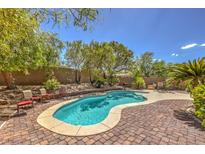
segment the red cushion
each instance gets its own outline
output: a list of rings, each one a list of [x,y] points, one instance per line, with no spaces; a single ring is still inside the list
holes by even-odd
[[[30,100],[26,101],[22,101],[17,103],[18,106],[20,106],[32,104],[32,101]]]
[[[42,97],[35,96],[31,98],[34,100],[38,100]]]
[[[119,85],[126,85],[126,83],[124,82],[119,82]]]

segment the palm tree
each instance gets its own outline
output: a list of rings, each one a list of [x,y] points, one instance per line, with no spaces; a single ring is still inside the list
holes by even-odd
[[[203,57],[203,58],[191,61],[190,60],[186,63],[181,64],[177,64],[171,68],[171,77],[170,81],[174,81],[176,83],[184,82],[188,89],[189,88],[193,88],[199,84],[205,84],[205,57]]]

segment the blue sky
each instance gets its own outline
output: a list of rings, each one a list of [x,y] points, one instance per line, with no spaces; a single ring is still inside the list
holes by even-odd
[[[182,62],[205,56],[205,9],[99,9],[100,14],[95,22],[91,24],[91,30],[85,31],[79,28],[74,27],[71,25],[67,28],[63,26],[52,28],[51,24],[43,24],[42,29],[49,31],[58,33],[58,37],[64,41],[82,40],[87,43],[93,40],[100,41],[110,41],[114,40],[122,43],[134,52],[134,55],[137,56],[141,55],[144,51],[150,51],[154,52],[154,58],[164,60],[168,62]]]

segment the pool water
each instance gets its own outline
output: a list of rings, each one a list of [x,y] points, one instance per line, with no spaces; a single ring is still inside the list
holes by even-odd
[[[53,115],[53,117],[61,121],[74,125],[81,125],[83,126],[96,124],[104,120],[108,115],[110,110],[114,107],[118,105],[130,103],[138,103],[142,102],[146,100],[146,98],[139,94],[129,91],[112,91],[114,92],[109,92],[105,95],[92,96],[86,97],[81,98],[69,104],[67,104],[58,109]]]

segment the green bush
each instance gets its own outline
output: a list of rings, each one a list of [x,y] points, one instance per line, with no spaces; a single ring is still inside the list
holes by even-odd
[[[95,80],[93,85],[97,88],[101,88],[104,84],[105,86],[105,80],[103,78],[99,78]]]
[[[134,84],[135,88],[140,89],[146,88],[145,87],[145,82],[143,78],[143,77],[138,76],[136,77],[135,78]]]
[[[171,89],[171,85],[169,81],[167,79],[164,83],[164,89],[169,90],[167,89]]]
[[[101,71],[97,70],[94,70],[93,73],[93,80],[94,78],[93,83],[92,85],[97,88],[101,88],[104,84],[105,85],[106,80],[102,77],[102,75]]]
[[[54,90],[58,89],[58,88],[60,84],[60,82],[58,82],[58,80],[54,78],[50,79],[47,80],[47,81],[43,83],[45,89],[50,90]]]
[[[111,86],[112,86],[118,82],[119,82],[119,79],[116,77],[108,77],[107,80],[108,85]]]
[[[139,69],[135,69],[133,73],[134,82],[132,84],[133,88],[142,89],[146,87],[146,85],[143,77],[142,76],[141,71]]]
[[[205,85],[199,85],[193,89],[191,93],[192,96],[194,100],[193,103],[195,107],[195,115],[202,120],[202,126],[205,127]]]

